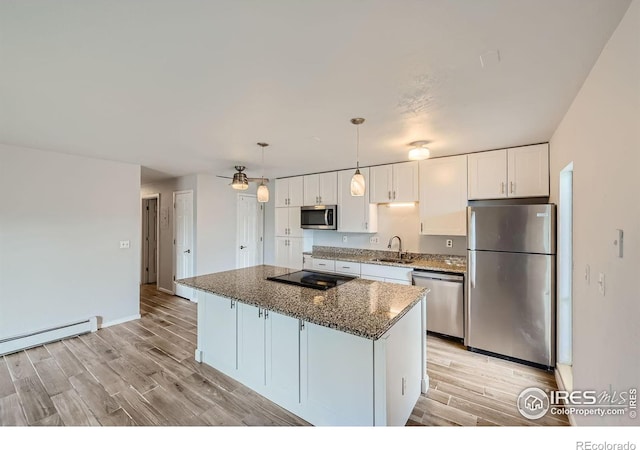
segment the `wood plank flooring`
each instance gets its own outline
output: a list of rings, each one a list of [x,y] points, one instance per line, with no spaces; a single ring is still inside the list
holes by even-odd
[[[196,343],[196,305],[186,300],[159,292],[151,285],[144,285],[140,297],[141,319],[103,329],[96,332],[0,357],[0,425],[140,426],[236,426],[247,425],[270,426],[299,426],[307,423],[223,374],[193,359]],[[545,372],[494,358],[468,352],[460,345],[430,336],[428,340],[428,370],[431,384],[428,394],[420,397],[407,425],[568,425],[567,417],[546,417],[534,422],[522,418],[515,408],[515,398],[524,387],[556,388],[553,376]]]

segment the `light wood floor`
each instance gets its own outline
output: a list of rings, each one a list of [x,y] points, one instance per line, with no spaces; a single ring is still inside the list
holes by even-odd
[[[191,302],[159,292],[152,285],[142,286],[140,305],[142,318],[96,332],[0,357],[0,425],[118,425],[187,425],[200,426],[215,425],[232,426],[237,425],[288,426],[309,424],[219,372],[193,360],[196,343],[196,306]],[[420,398],[407,425],[567,425],[567,419],[546,417],[533,423],[521,417],[515,408],[515,397],[525,387],[556,388],[552,375],[539,370],[468,352],[460,346],[441,339],[428,337],[428,364],[431,386],[427,395]]]

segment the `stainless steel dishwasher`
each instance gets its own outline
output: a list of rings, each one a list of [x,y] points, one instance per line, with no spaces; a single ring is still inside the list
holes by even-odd
[[[426,287],[430,289],[427,299],[427,331],[457,338],[464,339],[464,276],[460,274],[454,274],[423,270],[414,270],[412,274],[413,284],[417,286]]]

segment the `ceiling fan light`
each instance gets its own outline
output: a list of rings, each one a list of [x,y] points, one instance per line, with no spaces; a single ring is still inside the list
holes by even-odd
[[[258,185],[257,194],[257,201],[261,203],[265,203],[269,201],[269,191],[267,186],[263,184]]]
[[[357,168],[356,171],[352,177],[350,187],[351,196],[364,196],[365,192],[365,181],[364,177]]]
[[[231,184],[232,188],[238,190],[244,190],[248,189],[249,185],[248,180],[245,173],[237,173],[233,175],[233,180]]]
[[[408,158],[411,160],[421,160],[428,159],[430,156],[430,150],[426,147],[418,147],[411,149],[408,154]]]

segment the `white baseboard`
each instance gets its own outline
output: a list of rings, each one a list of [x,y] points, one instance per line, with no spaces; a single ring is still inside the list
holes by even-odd
[[[559,370],[556,368],[554,372],[555,379],[559,390],[566,390],[564,383],[560,374]],[[573,426],[577,426],[577,424],[575,420],[575,416],[573,414],[569,414],[567,415],[570,425]]]
[[[175,295],[175,292],[169,290],[161,287],[157,287],[157,291],[158,290],[164,293],[171,295]]]
[[[134,320],[140,319],[142,315],[138,314],[134,314],[136,315],[133,315],[101,323],[100,328],[105,328],[116,325]]]

